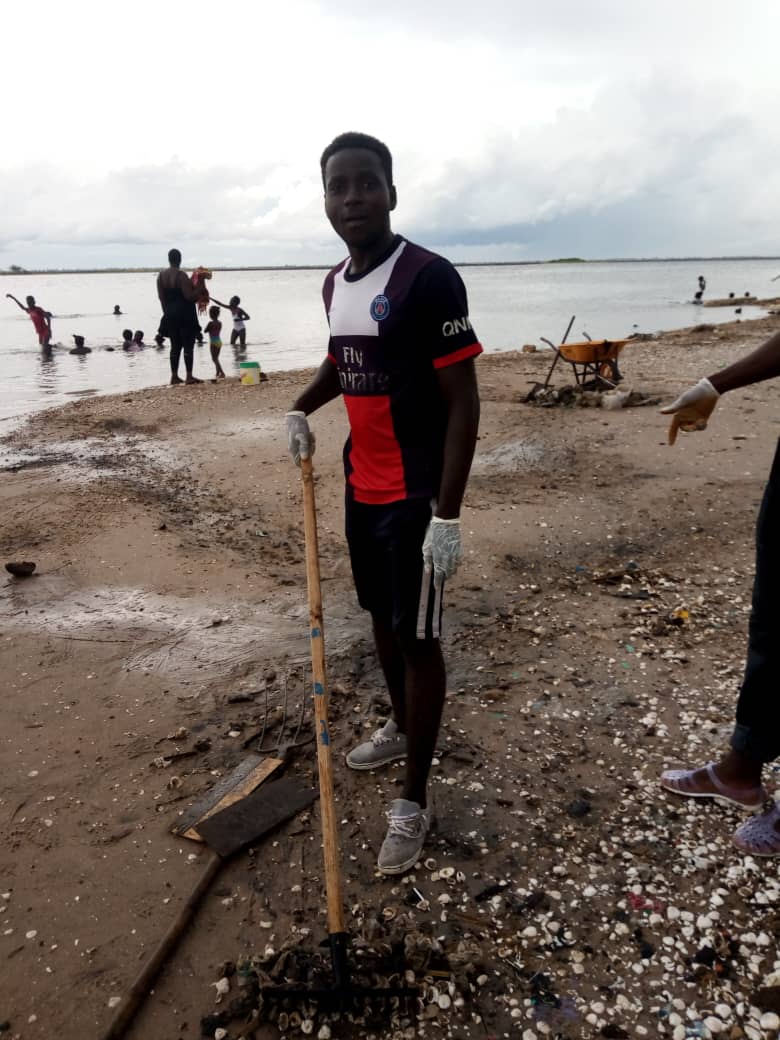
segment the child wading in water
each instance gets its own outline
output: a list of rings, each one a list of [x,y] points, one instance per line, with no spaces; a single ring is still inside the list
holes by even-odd
[[[246,345],[246,334],[245,321],[250,320],[250,316],[244,309],[240,307],[240,297],[234,295],[230,299],[229,304],[224,304],[217,300],[212,296],[212,301],[222,307],[228,308],[231,312],[233,320],[233,328],[231,332],[230,341],[231,346],[238,342],[243,349]]]
[[[209,314],[210,320],[206,326],[205,330],[209,337],[210,350],[212,359],[215,365],[217,379],[225,378],[225,374],[220,364],[219,357],[222,345],[221,338],[221,332],[222,324],[219,318],[220,310],[218,306],[213,306],[209,308]]]
[[[41,347],[45,348],[50,345],[52,332],[51,327],[51,313],[37,305],[33,296],[26,296],[26,306],[10,293],[6,293],[7,297],[13,300],[21,309],[27,313],[33,323]]]

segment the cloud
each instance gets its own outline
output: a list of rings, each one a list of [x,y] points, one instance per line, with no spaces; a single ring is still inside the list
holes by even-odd
[[[356,0],[289,0],[286,5],[247,7],[225,0],[219,19],[232,27],[224,46],[201,34],[210,9],[198,0],[182,11],[139,0],[133,17],[112,26],[93,0],[76,2],[84,21],[75,33],[72,13],[44,0],[31,0],[32,17],[48,20],[39,58],[49,68],[64,40],[74,47],[70,70],[43,83],[30,82],[23,48],[11,49],[5,71],[10,82],[25,82],[24,107],[7,112],[6,135],[13,144],[0,159],[0,191],[9,204],[0,217],[0,265],[156,264],[172,243],[185,244],[207,263],[329,263],[344,252],[323,217],[317,157],[330,136],[347,128],[365,129],[386,139],[393,149],[399,192],[397,229],[458,259],[525,258],[780,251],[780,184],[774,44],[780,9],[748,0],[736,16],[724,0],[703,7],[658,0],[654,5],[548,0],[542,7],[515,0],[483,0],[478,10],[464,0],[396,0],[392,6],[358,4]],[[198,62],[219,71],[200,83]],[[187,61],[169,57],[172,37]]]
[[[519,258],[575,254],[593,257],[663,255],[777,249],[780,218],[780,175],[771,159],[777,141],[764,122],[731,106],[727,92],[650,79],[629,89],[604,88],[587,110],[562,110],[552,123],[518,137],[507,134],[495,137],[483,151],[453,163],[446,176],[427,186],[423,203],[413,198],[411,219],[426,240],[457,247],[515,244]],[[755,157],[756,167],[746,167],[744,156]],[[759,205],[752,184],[760,185]]]

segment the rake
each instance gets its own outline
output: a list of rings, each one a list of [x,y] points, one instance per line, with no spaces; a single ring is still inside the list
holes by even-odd
[[[348,957],[349,941],[344,916],[343,884],[334,800],[325,655],[313,467],[311,459],[302,457],[301,465],[304,511],[304,523],[314,706],[327,913],[328,940],[332,978],[329,984],[303,986],[298,984],[261,987],[263,1006],[285,1008],[312,1005],[323,1011],[338,1013],[385,1009],[389,1006],[406,1006],[419,995],[416,988],[404,986],[372,987],[353,983]]]

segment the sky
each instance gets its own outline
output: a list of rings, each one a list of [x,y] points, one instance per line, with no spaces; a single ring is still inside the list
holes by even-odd
[[[142,0],[116,5],[90,0],[15,0],[4,7],[5,146],[0,157],[0,267],[50,268],[164,266],[168,247],[179,246],[186,266],[335,264],[345,251],[324,217],[318,158],[327,143],[342,130],[360,130],[382,138],[392,150],[398,202],[393,229],[457,261],[678,256],[780,255],[780,79],[775,68],[780,6],[772,0],[653,0],[653,4],[614,0],[393,0],[210,0]]]

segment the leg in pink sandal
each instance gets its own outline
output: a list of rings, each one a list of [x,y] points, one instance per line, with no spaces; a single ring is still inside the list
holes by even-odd
[[[780,807],[776,802],[766,812],[753,816],[739,827],[732,837],[733,844],[743,853],[753,856],[763,857],[780,856]]]
[[[724,782],[717,774],[716,767],[720,763],[710,763],[702,768],[687,770],[667,770],[661,775],[660,784],[664,789],[681,796],[692,798],[707,798],[737,807],[744,810],[759,810],[768,796],[766,791],[761,785],[749,787]]]

